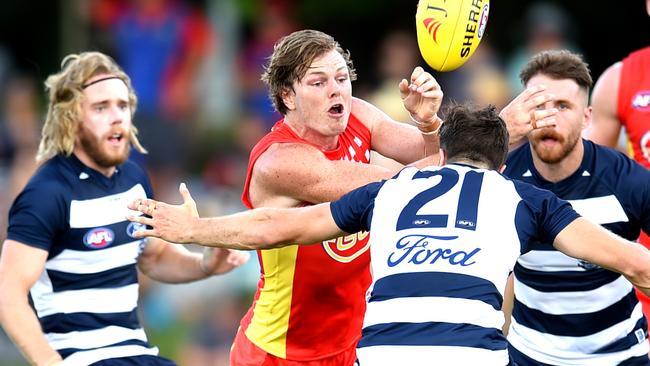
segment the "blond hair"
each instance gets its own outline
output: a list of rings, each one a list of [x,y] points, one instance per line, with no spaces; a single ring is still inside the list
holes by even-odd
[[[36,159],[39,163],[59,154],[69,156],[73,152],[76,135],[81,121],[82,114],[81,103],[83,99],[83,90],[87,82],[96,75],[107,74],[117,77],[125,83],[129,92],[129,105],[132,118],[135,112],[137,104],[137,99],[129,77],[126,74],[112,58],[99,52],[85,52],[78,54],[70,54],[63,59],[60,72],[49,76],[45,82],[45,87],[49,101],[45,123],[42,129],[42,135]],[[133,147],[140,152],[146,153],[137,136],[138,130],[132,123],[130,142]]]

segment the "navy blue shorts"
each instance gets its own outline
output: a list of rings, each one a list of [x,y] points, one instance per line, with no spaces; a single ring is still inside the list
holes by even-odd
[[[136,356],[120,358],[115,358],[99,361],[90,365],[91,366],[176,366],[176,363],[168,359],[159,356],[143,355],[141,356]]]

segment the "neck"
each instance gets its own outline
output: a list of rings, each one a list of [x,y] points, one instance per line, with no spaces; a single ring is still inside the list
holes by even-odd
[[[452,161],[448,161],[447,164],[454,164],[452,163],[468,165],[476,168],[489,169],[491,169],[490,168],[489,164],[483,162],[467,159],[455,159]]]
[[[567,156],[557,163],[547,163],[542,161],[534,152],[532,145],[530,147],[534,165],[539,174],[547,181],[555,183],[560,181],[568,177],[577,171],[581,165],[584,154],[584,147],[582,139],[579,139],[578,142],[571,152]]]
[[[320,147],[323,151],[335,150],[338,146],[338,135],[331,136],[323,134],[307,126],[303,123],[295,119],[285,115],[284,123],[288,125],[300,138],[310,143]]]
[[[75,148],[73,154],[85,165],[90,168],[99,172],[105,176],[110,178],[115,172],[117,166],[106,167],[100,166],[83,151],[83,150]]]

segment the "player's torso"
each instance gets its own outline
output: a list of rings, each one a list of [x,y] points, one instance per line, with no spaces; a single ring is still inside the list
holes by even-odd
[[[278,249],[258,251],[262,273],[253,307],[242,321],[246,336],[259,347],[279,357],[296,360],[315,359],[338,353],[354,345],[360,336],[362,318],[365,308],[365,292],[370,284],[368,239],[368,232],[360,232],[320,243],[304,246],[290,246]],[[339,148],[323,153],[330,160],[344,160],[369,163],[370,133],[358,120],[351,118],[348,128],[339,138]],[[260,143],[268,145],[279,142],[304,143],[289,130],[280,129],[272,132]],[[257,157],[253,153],[250,158],[253,163]],[[249,164],[249,174],[253,166]]]
[[[616,364],[622,360],[645,351],[639,339],[643,339],[646,325],[631,285],[623,276],[582,260],[570,257],[554,249],[551,243],[537,243],[533,244],[518,260],[514,270],[515,278],[514,284],[515,298],[511,327],[508,339],[517,350],[539,361],[550,364],[585,365]],[[531,164],[529,151],[517,151],[515,156],[509,156],[504,174],[548,190],[571,203],[572,207],[582,216],[632,241],[638,236],[639,223],[629,219],[630,213],[625,210],[633,206],[625,200],[632,196],[629,192],[624,192],[620,180],[633,178],[620,175],[611,159],[614,153],[585,141],[585,157],[577,172],[560,182],[552,183],[543,179]],[[522,149],[530,149],[527,144]]]
[[[627,132],[629,141],[632,149],[634,159],[647,168],[650,168],[650,71],[650,48],[646,48],[631,54],[628,58],[624,59],[621,74],[618,93],[618,117],[625,128]]]
[[[458,364],[507,364],[506,340],[500,329],[504,321],[501,309],[506,279],[520,253],[520,244],[514,224],[519,198],[512,184],[494,172],[457,167],[453,169],[446,167],[430,171],[424,170],[414,175],[403,170],[399,177],[384,184],[376,198],[373,210],[371,248],[373,283],[364,322],[364,334],[359,346],[358,353],[361,364],[381,364],[393,355],[399,355],[405,364],[422,364],[422,360],[454,360]]]
[[[64,173],[72,190],[63,194],[67,225],[57,229],[44,271],[31,291],[35,309],[48,342],[71,362],[82,364],[105,357],[102,347],[112,347],[113,355],[130,355],[157,354],[157,349],[148,345],[146,337],[137,317],[138,283],[136,266],[137,258],[142,249],[142,240],[131,237],[138,225],[129,223],[125,218],[129,211],[126,207],[133,199],[147,197],[148,182],[137,179],[133,175],[119,173],[109,179],[94,171],[87,170],[71,174],[69,170]]]

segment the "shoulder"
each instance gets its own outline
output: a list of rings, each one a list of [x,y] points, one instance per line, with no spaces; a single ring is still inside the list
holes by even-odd
[[[593,94],[592,98],[597,98],[602,95],[607,98],[611,98],[611,95],[615,94],[617,91],[621,76],[621,71],[623,67],[623,62],[618,62],[608,67],[600,76],[594,86]]]
[[[51,159],[42,164],[37,170],[27,183],[23,191],[33,195],[48,197],[57,197],[69,192],[73,189],[75,176],[74,173],[66,169],[60,162]]]
[[[268,149],[261,154],[257,160],[253,168],[257,175],[266,176],[275,179],[290,178],[290,176],[311,171],[314,167],[314,163],[327,160],[321,151],[315,147],[305,143],[293,142],[288,142],[284,143],[275,143],[268,147]]]
[[[617,174],[625,174],[626,172],[635,171],[647,171],[646,169],[620,151],[606,146],[600,145],[588,140],[584,140],[586,150],[589,149],[593,151],[593,161],[596,173],[599,177],[602,174],[609,176],[613,176]],[[611,174],[615,172],[616,174]]]
[[[517,176],[518,173],[523,174],[524,171],[529,168],[530,154],[530,147],[528,142],[511,151],[507,156],[505,164],[504,174],[508,176]]]
[[[353,97],[352,102],[352,108],[351,113],[364,125],[371,131],[375,125],[384,121],[390,119],[386,114],[377,107],[370,103],[364,100],[359,98]]]

